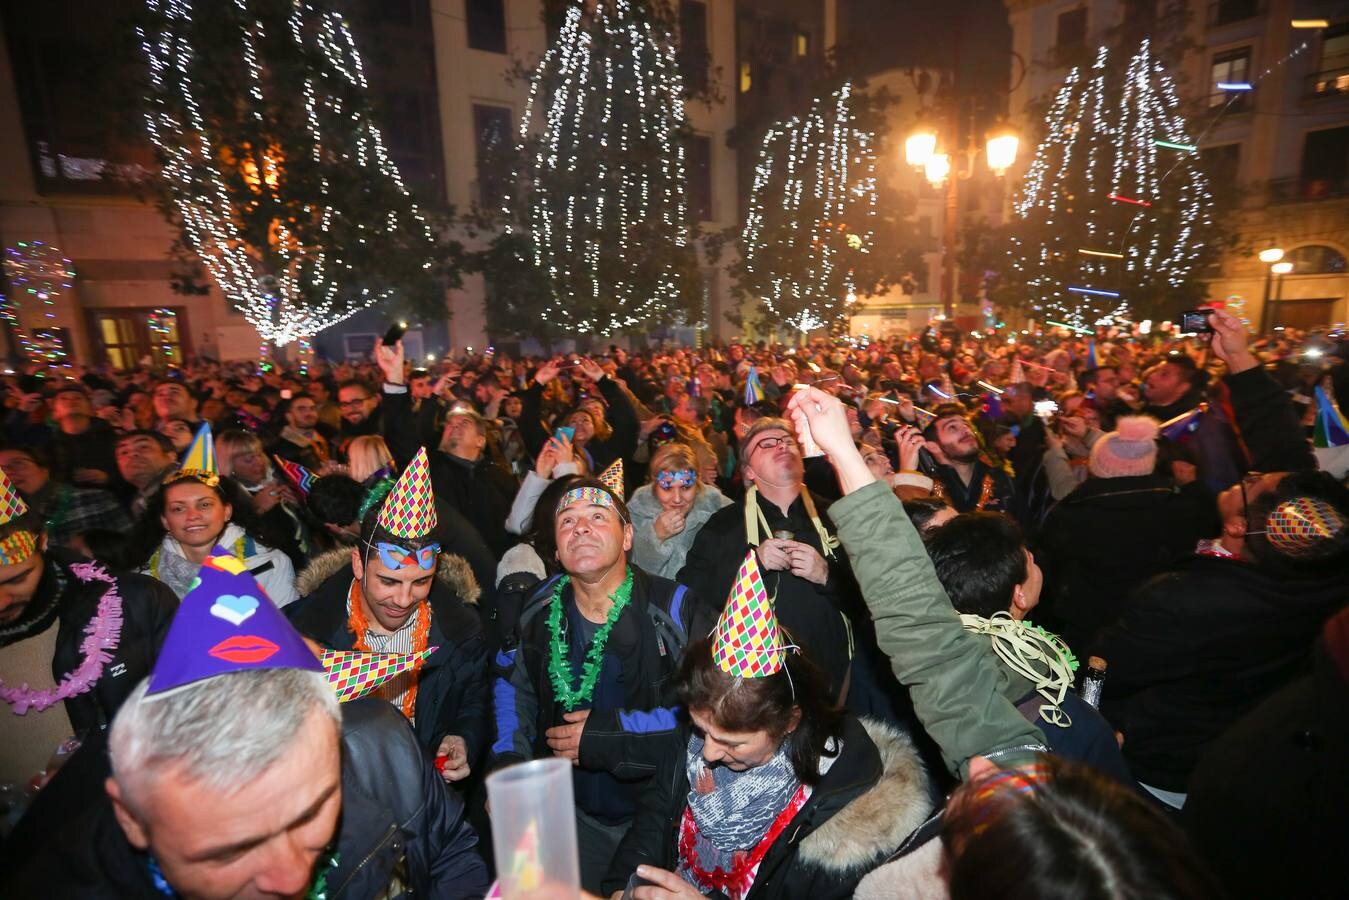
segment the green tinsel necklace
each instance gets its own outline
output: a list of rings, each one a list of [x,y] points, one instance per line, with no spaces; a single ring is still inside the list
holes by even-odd
[[[549,674],[556,698],[571,712],[579,705],[590,700],[602,668],[604,650],[611,630],[631,599],[633,580],[632,570],[628,567],[624,580],[614,595],[610,597],[613,603],[606,620],[596,633],[583,665],[579,686],[573,688],[574,673],[568,659],[568,652],[562,633],[563,591],[570,582],[569,576],[562,576],[553,590],[547,620],[550,636]]]

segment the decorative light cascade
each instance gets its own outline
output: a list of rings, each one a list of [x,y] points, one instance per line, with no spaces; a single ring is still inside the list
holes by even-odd
[[[740,240],[746,286],[757,291],[766,310],[776,319],[804,333],[845,319],[856,298],[850,255],[869,253],[873,244],[877,197],[875,136],[856,127],[852,106],[852,84],[846,83],[832,94],[816,99],[807,114],[778,123],[765,133],[755,169],[748,212]],[[801,258],[809,259],[805,279],[786,274],[798,270]]]
[[[55,246],[41,241],[18,241],[14,246],[5,248],[4,267],[11,291],[11,296],[0,297],[0,319],[8,322],[19,344],[19,351],[28,359],[45,361],[50,364],[59,363],[67,354],[59,333],[52,330],[55,320],[55,301],[72,287],[75,274],[71,261]],[[22,319],[22,301],[39,301],[43,322],[30,331],[24,327]]]
[[[1014,204],[1015,215],[1049,235],[1039,244],[1014,236],[1010,260],[1027,285],[1035,313],[1079,328],[1131,321],[1130,295],[1178,288],[1188,281],[1201,261],[1203,232],[1211,226],[1212,194],[1192,151],[1196,145],[1188,136],[1175,88],[1145,40],[1126,66],[1122,84],[1110,83],[1109,50],[1100,47],[1090,70],[1072,69],[1056,96],[1047,119],[1049,127]],[[1081,249],[1083,237],[1089,238],[1091,250]]]
[[[647,322],[675,320],[698,290],[689,282],[693,259],[687,204],[687,180],[683,134],[686,127],[681,82],[672,41],[628,0],[598,0],[592,4],[573,3],[558,38],[536,68],[517,132],[525,170],[517,174],[502,206],[508,215],[506,230],[528,231],[536,268],[547,277],[554,297],[546,318],[576,332],[605,334]],[[682,268],[669,262],[671,249],[687,252],[690,265]],[[510,224],[512,209],[526,222],[523,228]],[[531,143],[536,114],[542,117],[541,131]]]
[[[268,343],[278,347],[336,324],[364,308],[391,298],[395,291],[363,286],[344,246],[398,240],[399,252],[414,252],[425,270],[431,270],[436,242],[429,225],[411,198],[387,152],[380,129],[342,97],[369,89],[351,30],[339,13],[294,0],[286,24],[294,48],[322,61],[298,83],[281,84],[270,76],[259,48],[267,37],[261,15],[245,0],[231,0],[238,24],[238,49],[248,74],[237,100],[250,106],[261,141],[231,166],[234,149],[215,144],[199,95],[198,60],[192,44],[193,4],[188,0],[146,0],[155,25],[136,29],[150,69],[145,126],[162,159],[162,171],[183,227],[185,241],[200,258],[224,294]],[[265,247],[251,246],[243,230],[243,214],[227,187],[240,173],[261,203],[283,210],[289,196],[286,155],[307,159],[306,172],[317,181],[319,202],[302,206],[308,223],[280,215],[271,222]],[[353,165],[365,185],[407,200],[399,209],[338,209],[332,200],[330,175],[353,172]],[[268,101],[287,101],[302,96],[309,146],[277,148],[266,139]]]
[[[177,316],[174,310],[167,308],[156,308],[147,315],[147,326],[154,349],[164,364],[173,364],[178,362],[175,350],[175,337],[177,325]]]

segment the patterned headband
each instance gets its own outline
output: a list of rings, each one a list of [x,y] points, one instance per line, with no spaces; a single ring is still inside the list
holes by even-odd
[[[590,486],[571,489],[563,495],[556,508],[555,515],[559,514],[565,509],[578,504],[589,504],[613,509],[617,512],[620,511],[612,494],[605,488]]]
[[[667,491],[677,485],[691,488],[696,482],[696,474],[691,468],[678,470],[663,470],[655,474],[655,483]]]
[[[0,565],[8,566],[20,564],[32,556],[37,547],[37,536],[30,531],[17,531],[0,540]]]

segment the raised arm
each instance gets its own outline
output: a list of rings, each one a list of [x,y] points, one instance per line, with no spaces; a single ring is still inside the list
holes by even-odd
[[[1043,736],[1003,697],[1000,680],[1007,676],[980,639],[964,630],[938,579],[919,536],[893,492],[870,473],[852,441],[840,401],[813,388],[795,393],[787,407],[805,445],[815,442],[834,464],[844,496],[829,509],[874,622],[880,649],[889,656],[895,676],[909,688],[916,713],[941,750],[948,768],[957,775],[966,774],[971,756],[988,756],[1004,766],[1028,762],[1045,747]]]

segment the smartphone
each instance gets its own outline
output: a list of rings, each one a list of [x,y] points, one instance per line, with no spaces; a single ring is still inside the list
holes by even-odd
[[[1214,330],[1208,319],[1213,315],[1213,309],[1195,309],[1182,311],[1180,315],[1180,324],[1179,331],[1183,334],[1213,334]]]
[[[398,322],[391,326],[386,332],[382,340],[383,345],[391,347],[396,345],[403,336],[407,329],[407,324],[404,322]]]
[[[575,428],[568,426],[560,426],[555,429],[554,437],[560,440],[565,440],[569,441],[574,440]]]

